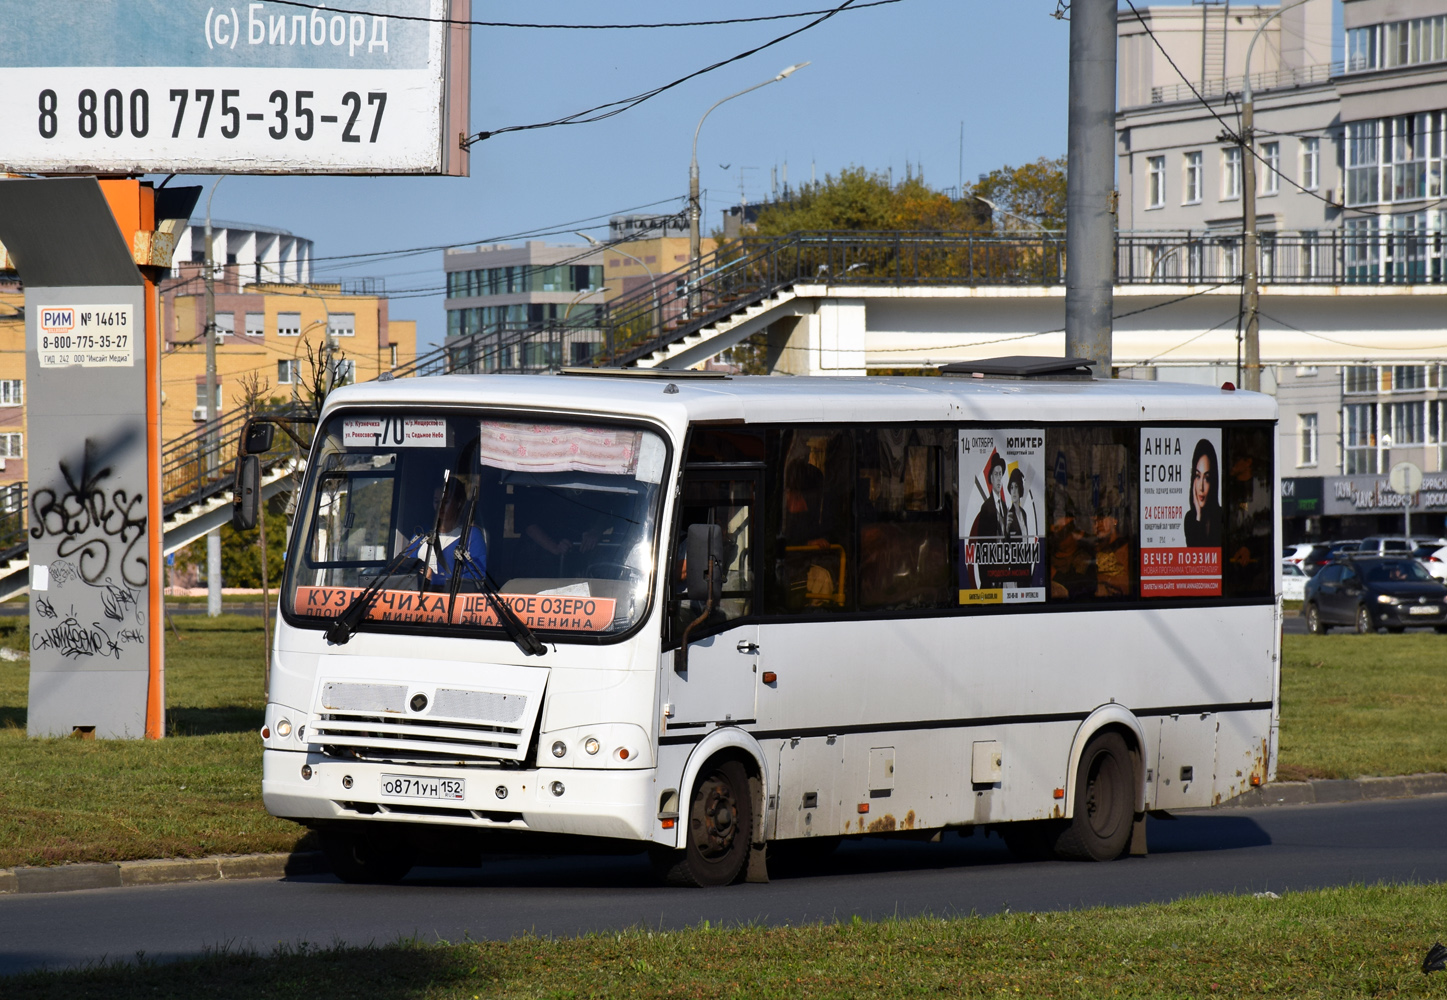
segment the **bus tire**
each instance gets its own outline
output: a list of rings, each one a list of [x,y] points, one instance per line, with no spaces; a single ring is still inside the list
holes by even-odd
[[[754,811],[748,774],[743,764],[731,758],[707,763],[696,781],[686,815],[685,842],[682,850],[670,851],[655,857],[655,865],[666,883],[673,886],[702,888],[729,885],[743,876],[751,845]]]
[[[1055,855],[1066,860],[1099,861],[1114,860],[1124,852],[1130,840],[1134,818],[1135,791],[1133,759],[1124,739],[1118,732],[1107,731],[1095,735],[1088,743],[1081,757],[1075,788],[1074,816],[1055,842]]]
[[[320,834],[323,851],[331,867],[332,872],[345,882],[357,884],[390,884],[398,882],[410,871],[414,864],[412,852],[400,838],[375,831],[365,830],[324,829]]]

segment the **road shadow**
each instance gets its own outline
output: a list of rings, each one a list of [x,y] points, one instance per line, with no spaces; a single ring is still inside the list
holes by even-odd
[[[1147,824],[1147,839],[1149,852],[1162,854],[1230,850],[1271,845],[1271,835],[1249,816],[1233,816],[1215,812],[1177,813],[1170,819],[1150,817]]]

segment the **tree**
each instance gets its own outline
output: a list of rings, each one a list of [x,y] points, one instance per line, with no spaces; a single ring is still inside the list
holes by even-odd
[[[1003,166],[983,176],[972,190],[974,194],[987,198],[1001,209],[1048,229],[1064,229],[1066,214],[1066,157],[1044,158],[1017,167]],[[997,231],[1023,227],[1019,220],[1007,218],[995,219]]]
[[[756,222],[759,236],[779,236],[799,230],[845,230],[962,232],[983,230],[988,215],[975,202],[951,200],[947,194],[929,187],[921,175],[911,175],[897,185],[891,185],[888,175],[851,166],[817,184],[806,186],[790,199],[762,209]]]

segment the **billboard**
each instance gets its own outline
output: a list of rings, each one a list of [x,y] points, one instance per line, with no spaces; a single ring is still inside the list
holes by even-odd
[[[1145,428],[1141,430],[1140,462],[1141,556],[1141,597],[1191,596],[1221,596],[1222,588],[1223,509],[1221,499],[1221,432],[1219,428]]]
[[[368,13],[329,10],[326,5],[257,0],[232,4],[206,0],[116,0],[36,5],[33,0],[0,0],[0,168],[16,172],[73,173],[467,174],[467,155],[458,140],[468,129],[470,27],[443,21],[470,18],[470,0],[368,0]]]
[[[959,431],[959,491],[960,601],[961,605],[1038,602],[1046,600],[1045,557],[1041,520],[1044,496],[1044,432],[1039,429],[969,429]]]

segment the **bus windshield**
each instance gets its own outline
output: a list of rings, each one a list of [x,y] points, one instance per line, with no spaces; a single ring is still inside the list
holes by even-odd
[[[666,465],[665,441],[651,430],[606,423],[537,422],[476,416],[343,413],[325,422],[292,538],[283,609],[300,624],[337,618],[364,591],[372,602],[363,623],[423,632],[460,630],[492,633],[501,628],[489,590],[506,602],[524,624],[554,641],[621,634],[646,614],[654,565],[659,498]]]

